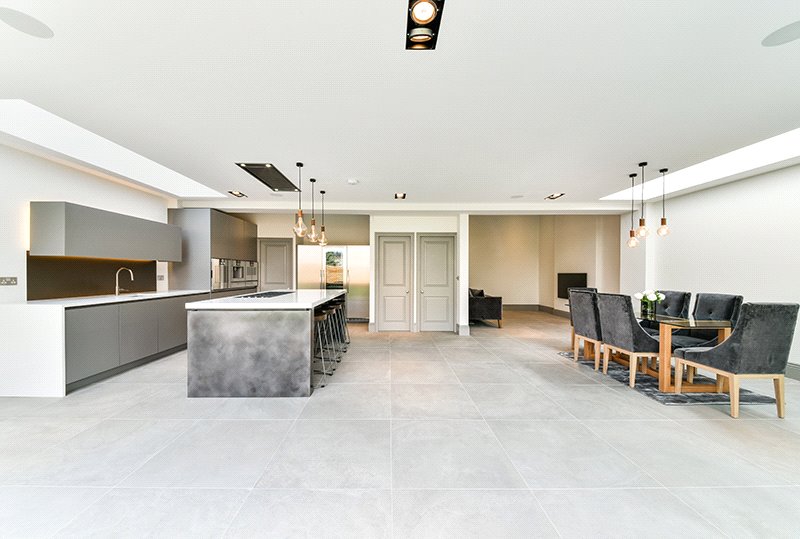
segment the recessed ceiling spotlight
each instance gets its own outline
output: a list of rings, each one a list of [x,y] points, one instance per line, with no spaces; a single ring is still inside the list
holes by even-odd
[[[409,32],[409,40],[415,43],[420,43],[429,41],[433,38],[433,33],[431,29],[422,27],[414,28]]]
[[[513,195],[509,198],[514,199],[520,199],[524,198],[524,195],[518,194],[517,195]]]
[[[356,185],[360,183],[361,182],[357,179],[352,179],[352,178],[347,180],[347,184],[352,185]]]
[[[418,24],[423,25],[429,24],[431,22],[435,19],[438,13],[438,8],[434,0],[416,0],[412,5],[410,9],[411,18]]]
[[[555,200],[565,196],[565,193],[561,192],[563,193],[553,193],[545,197],[545,200]]]
[[[229,190],[228,193],[238,198],[247,197],[247,195],[237,190]]]
[[[397,200],[405,200],[407,195],[403,192],[399,192],[394,194],[394,198]]]

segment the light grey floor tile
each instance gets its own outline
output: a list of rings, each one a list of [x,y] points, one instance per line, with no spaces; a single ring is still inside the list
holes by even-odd
[[[578,421],[490,421],[489,425],[498,437],[515,466],[531,488],[606,488],[658,486],[657,482],[641,468],[623,456]]]
[[[4,480],[6,484],[93,486],[114,486],[189,427],[192,422],[165,420],[106,420],[28,459],[25,464],[8,474]]]
[[[748,488],[698,488],[672,489],[673,493],[725,533],[731,537],[800,537],[800,521],[797,517],[800,512],[800,487],[752,487]]]
[[[328,383],[332,384],[347,383],[360,383],[364,384],[385,383],[390,383],[391,379],[391,366],[389,361],[358,362],[350,361],[348,357],[348,359],[337,365],[334,375],[328,378]]]
[[[460,381],[465,384],[468,383],[478,384],[483,383],[491,384],[496,383],[518,383],[522,381],[520,376],[505,364],[501,362],[487,363],[481,363],[473,362],[471,363],[453,363],[452,367]]]
[[[558,389],[550,388],[549,394],[555,401],[578,419],[666,419],[659,408],[666,407],[658,404],[658,408],[649,405],[649,398],[631,389],[617,391],[599,384],[594,386],[579,385],[575,386],[563,386]]]
[[[257,485],[258,488],[387,488],[391,487],[390,466],[390,440],[389,421],[298,420],[283,442]]]
[[[457,384],[394,384],[392,388],[392,418],[417,419],[480,419],[481,415],[463,387]]]
[[[445,362],[421,361],[392,361],[392,384],[448,384],[457,383],[458,380],[452,368]]]
[[[536,496],[561,536],[567,538],[600,537],[607,538],[632,537],[654,537],[673,538],[678,534],[682,537],[725,537],[722,533],[665,489],[618,489],[614,490],[567,490],[535,491]]]
[[[585,376],[575,368],[570,366],[557,364],[548,365],[535,362],[528,363],[518,363],[511,366],[522,378],[529,382],[541,387],[545,390],[550,387],[560,388],[567,385],[595,385],[599,383]]]
[[[292,421],[213,420],[199,421],[123,481],[120,486],[133,487],[202,487],[225,488],[250,488],[254,486],[291,426]]]
[[[796,485],[800,485],[800,466],[797,461],[800,450],[800,434],[788,431],[779,427],[780,420],[773,421],[765,420],[735,420],[731,418],[711,421],[683,421],[679,423],[699,436],[709,438],[751,461]]]
[[[124,537],[128,538],[151,537],[175,538],[180,537],[204,538],[221,537],[231,522],[247,496],[249,490],[191,489],[136,489],[114,488],[59,532],[55,537]]]
[[[63,399],[57,398],[29,397],[0,397],[0,418],[10,418],[29,415],[33,411],[40,409],[50,404],[59,402]]]
[[[444,361],[444,357],[436,347],[419,347],[415,348],[395,348],[391,350],[391,361]]]
[[[309,399],[300,397],[253,398],[234,398],[224,399],[222,403],[215,405],[214,410],[210,415],[212,419],[254,419],[259,420],[282,419],[295,419],[299,416]]]
[[[533,495],[527,491],[493,490],[406,490],[394,492],[394,538],[440,538],[445,537],[504,538],[558,537],[556,532]]]
[[[363,361],[389,361],[391,352],[390,348],[366,348],[350,347],[344,357],[344,361],[360,362]]]
[[[187,386],[185,382],[174,384],[160,384],[143,400],[138,402],[114,415],[114,418],[127,419],[148,419],[152,418],[167,419],[207,419],[214,416],[220,406],[225,402],[225,398],[188,398],[187,393]]]
[[[50,537],[93,503],[102,497],[108,489],[98,488],[31,487],[21,486],[0,486],[0,536],[12,538],[33,538]]]
[[[490,348],[489,351],[499,359],[507,364],[512,366],[516,364],[525,364],[533,362],[554,364],[554,357],[558,357],[553,352],[543,353],[535,350],[526,345],[520,343],[521,348],[510,349],[506,348]]]
[[[315,391],[301,414],[301,419],[389,419],[391,410],[390,384],[332,384]]]
[[[393,481],[394,488],[520,488],[526,486],[489,427],[482,421],[458,420],[394,420],[392,424],[392,439]]]
[[[97,424],[100,420],[94,419],[43,418],[17,418],[0,421],[0,478],[16,467],[23,464],[34,455],[56,445]]]
[[[465,362],[493,363],[497,362],[497,357],[487,350],[481,347],[477,348],[441,348],[440,351],[444,358],[450,363]]]
[[[143,402],[159,388],[161,384],[123,383],[100,383],[78,390],[51,404],[31,411],[29,415],[43,417],[92,418],[104,419],[108,418],[136,404]]]
[[[701,436],[673,421],[648,421],[630,420],[626,421],[583,421],[589,428],[633,461],[642,464],[651,476],[664,485],[670,487],[695,486],[761,486],[784,485],[788,482],[778,475],[769,472],[736,454],[733,450],[714,440],[713,436]]]
[[[573,416],[566,411],[549,397],[530,384],[465,384],[465,388],[485,419],[573,419]]]
[[[255,490],[251,494],[231,526],[226,537],[250,538],[255,537],[280,538],[333,537],[390,537],[391,496],[387,490]]]
[[[187,380],[187,357],[185,352],[184,352],[158,360],[123,373],[108,379],[107,383],[182,383],[186,384]]]

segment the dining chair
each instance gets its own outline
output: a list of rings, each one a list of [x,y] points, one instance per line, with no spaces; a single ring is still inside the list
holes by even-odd
[[[626,295],[602,293],[598,295],[598,307],[601,333],[604,347],[603,362],[603,373],[607,374],[609,360],[613,351],[629,356],[630,379],[629,384],[631,388],[635,387],[636,371],[640,360],[644,359],[657,358],[659,354],[659,342],[645,331],[639,324],[634,314],[631,297]]]
[[[706,320],[731,320],[731,329],[735,329],[743,301],[743,296],[737,295],[709,293],[698,293],[692,313],[692,318]],[[697,329],[675,331],[672,336],[672,350],[693,347],[712,347],[718,344],[718,330]],[[695,367],[689,367],[686,374],[687,382],[692,383],[696,372]]]
[[[569,315],[571,331],[571,347],[574,348],[575,344],[575,338],[574,323],[572,313],[572,309],[570,305]],[[567,287],[568,299],[569,299],[570,292],[574,290],[577,291],[587,291],[596,293],[598,288],[588,287]]]
[[[688,316],[691,297],[691,292],[664,290],[659,290],[665,297],[663,301],[656,303],[656,315],[662,315],[680,318],[687,318]],[[654,336],[659,334],[659,323],[651,320],[642,320],[640,323],[645,331]]]
[[[694,347],[675,350],[673,354],[676,361],[676,373],[681,372],[684,364],[717,373],[717,392],[721,392],[723,377],[729,380],[731,412],[732,418],[739,418],[740,379],[759,378],[773,379],[778,417],[782,419],[785,415],[784,377],[798,316],[800,305],[792,303],[746,303],[741,308],[741,315],[735,328],[729,338],[714,347]],[[681,393],[681,377],[675,376],[675,392]]]
[[[574,338],[573,345],[573,358],[577,363],[580,350],[580,341],[583,340],[584,346],[584,359],[588,359],[587,354],[588,347],[587,343],[593,343],[595,371],[599,370],[600,358],[600,351],[602,343],[602,336],[600,326],[596,292],[573,288],[569,290],[570,312],[573,319]]]

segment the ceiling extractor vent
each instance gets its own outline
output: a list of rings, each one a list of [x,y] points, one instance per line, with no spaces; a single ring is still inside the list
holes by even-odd
[[[238,166],[250,174],[273,191],[278,192],[295,192],[299,189],[282,173],[273,165],[269,163],[237,163]]]

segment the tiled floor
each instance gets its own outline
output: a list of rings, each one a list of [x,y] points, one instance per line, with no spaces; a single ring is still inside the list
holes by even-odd
[[[353,345],[328,385],[308,399],[186,399],[186,353],[180,353],[59,399],[0,399],[0,537],[467,537],[628,537],[799,536],[800,528],[800,382],[787,381],[787,420],[777,420],[773,406],[743,406],[741,420],[730,420],[726,406],[666,407],[556,354],[569,348],[566,320],[545,314],[509,312],[504,329],[474,325],[471,338],[439,334],[369,334],[363,325],[352,326]],[[749,388],[770,393],[771,383],[749,384]]]

